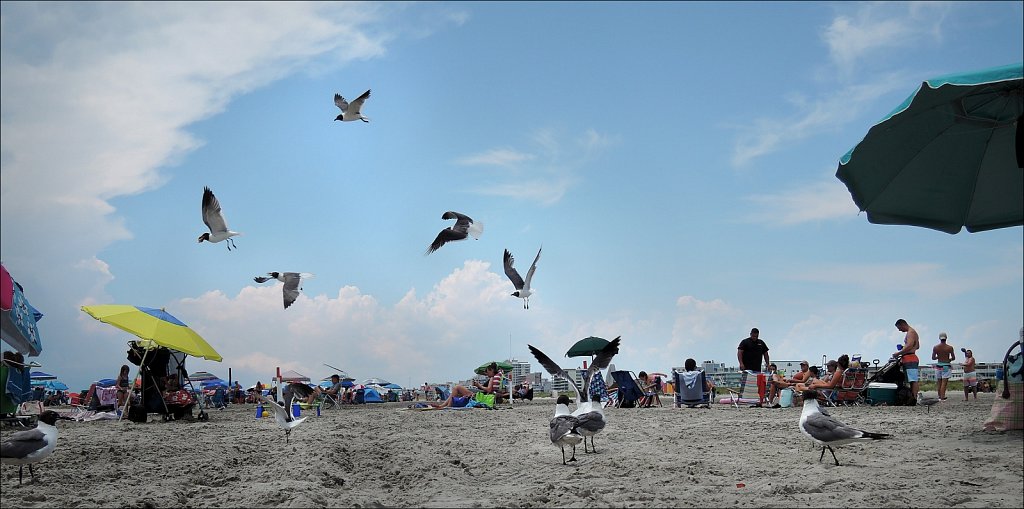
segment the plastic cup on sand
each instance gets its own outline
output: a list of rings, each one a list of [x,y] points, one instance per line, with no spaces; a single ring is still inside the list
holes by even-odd
[[[257,419],[262,417],[263,412],[264,408],[263,408],[262,404],[258,404],[256,408],[256,412],[255,416]]]

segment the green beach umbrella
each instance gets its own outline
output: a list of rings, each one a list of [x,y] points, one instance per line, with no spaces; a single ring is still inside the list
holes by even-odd
[[[493,361],[496,363],[499,370],[502,370],[507,373],[512,371],[514,368],[514,366],[507,362],[503,361]],[[480,375],[484,374],[486,369],[492,362],[487,362],[475,369],[475,373]]]
[[[590,336],[575,343],[566,353],[566,357],[570,357],[593,356],[600,352],[610,341],[599,337]]]
[[[925,81],[916,92],[870,129],[862,141],[841,158],[836,177],[846,185],[855,203],[871,223],[921,226],[956,235],[964,227],[971,233],[1024,224],[1024,175],[1018,145],[1022,144],[1020,123],[1024,109],[1024,64],[1019,63],[983,70],[939,77]]]

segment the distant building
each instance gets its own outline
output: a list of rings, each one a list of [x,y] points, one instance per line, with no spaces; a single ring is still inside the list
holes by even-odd
[[[551,390],[561,393],[566,392],[566,393],[574,391],[570,387],[569,382],[561,378],[557,377],[551,380]],[[577,369],[565,369],[566,374],[576,382],[577,386],[582,387],[583,384],[582,379],[584,372]]]
[[[520,361],[515,359],[510,359],[506,361],[513,366],[513,384],[517,384],[521,383],[523,379],[530,375],[531,365],[529,362]]]

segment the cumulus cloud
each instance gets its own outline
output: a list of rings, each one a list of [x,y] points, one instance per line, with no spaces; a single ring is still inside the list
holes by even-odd
[[[676,350],[682,347],[691,346],[712,339],[722,326],[720,324],[730,322],[740,317],[740,311],[721,299],[715,299],[708,301],[704,301],[689,295],[679,297],[676,302],[675,318],[672,333],[672,338],[669,344],[670,349]]]

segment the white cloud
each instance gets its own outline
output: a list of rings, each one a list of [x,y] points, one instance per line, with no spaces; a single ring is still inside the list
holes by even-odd
[[[857,218],[858,210],[845,186],[832,176],[826,180],[779,192],[749,196],[744,199],[758,206],[745,219],[750,222],[789,226],[806,223],[838,219],[848,219]]]
[[[597,155],[615,142],[612,138],[589,128],[580,136],[568,140],[549,129],[542,129],[532,134],[531,139],[533,150],[527,151],[509,148],[496,148],[456,159],[457,164],[471,165],[500,166],[504,171],[500,174],[479,177],[486,182],[475,187],[474,191],[480,194],[531,201],[546,205],[557,203],[574,186],[581,182],[580,171]]]
[[[953,6],[948,2],[916,2],[904,3],[876,2],[859,4],[852,15],[838,15],[825,30],[822,36],[828,46],[833,63],[845,74],[850,74],[855,70],[861,60],[879,55],[885,50],[909,46],[927,41],[933,44],[941,39],[941,25]]]
[[[981,289],[1000,287],[1012,281],[1020,281],[1022,277],[1019,261],[964,270],[952,271],[940,264],[923,262],[913,263],[837,264],[825,264],[807,268],[793,274],[790,279],[856,287],[861,288],[873,294],[894,292],[911,292],[923,298],[949,299],[961,294]],[[897,280],[899,285],[893,286]]]
[[[721,299],[703,301],[692,296],[682,296],[677,299],[675,317],[669,349],[673,351],[713,339],[720,330],[722,323],[734,321],[741,316],[740,311]]]

